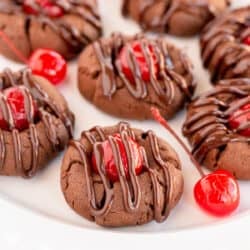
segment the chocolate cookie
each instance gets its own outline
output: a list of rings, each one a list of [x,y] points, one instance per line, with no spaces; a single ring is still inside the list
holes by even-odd
[[[74,118],[67,105],[64,99],[54,87],[45,79],[31,74],[28,70],[23,70],[15,73],[7,69],[0,75],[0,85],[1,89],[0,94],[0,175],[16,176],[31,177],[61,150],[65,147],[72,136]]]
[[[216,16],[221,14],[230,4],[230,0],[159,0],[124,0],[123,5],[123,14],[126,16],[130,16],[140,24],[144,30],[151,30],[159,32],[165,32],[176,35],[181,36],[188,36],[193,35],[201,31],[202,28],[212,19]]]
[[[96,0],[82,0],[78,1],[70,0],[52,0],[46,1],[24,0],[1,0],[0,5],[0,30],[6,34],[11,40],[17,49],[22,52],[22,54],[28,58],[35,49],[42,48],[52,49],[58,52],[67,59],[70,59],[74,57],[88,44],[100,37],[101,33],[101,24],[97,6]],[[15,60],[20,60],[9,48],[0,38],[0,52],[4,55]]]
[[[193,148],[193,154],[200,163],[212,170],[221,169],[229,170],[234,176],[240,179],[250,179],[250,123],[250,79],[233,79],[229,80],[220,81],[214,89],[196,99],[189,105],[187,118],[183,128],[183,133],[189,140]]]
[[[191,98],[194,91],[195,85],[192,72],[192,66],[188,58],[177,48],[163,39],[151,39],[147,38],[142,35],[138,35],[131,37],[126,37],[119,33],[115,33],[109,38],[101,39],[88,46],[81,55],[79,61],[78,68],[79,89],[83,96],[99,108],[108,113],[119,117],[142,120],[152,118],[150,107],[154,106],[160,109],[161,113],[167,118],[171,117],[182,107],[185,102]]]
[[[250,77],[250,7],[246,7],[240,9],[234,10],[219,17],[206,26],[201,37],[201,49],[202,59],[204,63],[204,66],[208,68],[212,75],[212,81],[215,82],[221,79],[225,79],[245,77]]]
[[[71,141],[63,161],[61,173],[61,186],[67,203],[79,214],[91,221],[95,221],[99,225],[110,227],[116,227],[145,224],[155,219],[158,222],[163,222],[179,200],[183,191],[183,180],[179,158],[173,149],[164,141],[156,136],[152,131],[144,132],[137,129],[133,129],[126,123],[121,123],[115,126],[102,128],[97,126],[88,131],[83,132],[80,141]]]

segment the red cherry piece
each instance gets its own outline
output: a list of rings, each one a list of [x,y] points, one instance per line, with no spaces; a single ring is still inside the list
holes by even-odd
[[[145,82],[149,82],[150,80],[150,66],[145,57],[142,48],[140,41],[135,41],[126,45],[122,48],[118,58],[118,61],[121,65],[122,71],[126,77],[130,82],[130,83],[135,84],[134,74],[133,73],[131,69],[130,65],[128,61],[129,53],[129,48],[131,48],[134,55],[137,63],[140,69],[141,76],[142,78]],[[149,44],[148,46],[147,44],[147,49],[150,53],[149,54],[153,62],[153,73],[156,77],[157,76],[159,71],[159,64],[158,64],[156,55],[154,53],[153,46]]]
[[[105,166],[106,173],[108,177],[111,182],[115,182],[119,181],[119,177],[112,149],[110,144],[108,140],[107,140],[102,143],[103,159]],[[132,151],[132,158],[134,161],[135,167],[135,171],[136,175],[139,175],[142,171],[143,167],[142,162],[142,157],[139,150],[139,146],[134,140],[129,137],[129,141],[128,141],[131,147]],[[119,147],[120,153],[124,168],[125,173],[127,178],[129,178],[129,172],[128,159],[126,154],[125,147],[119,134],[115,134],[114,137]],[[92,156],[92,165],[95,172],[98,173],[98,170],[96,164],[96,160],[94,154]]]
[[[64,80],[66,76],[67,70],[67,64],[64,58],[58,53],[52,50],[46,49],[38,49],[34,51],[29,60],[29,66],[31,69],[33,74],[39,75],[44,77],[54,84],[57,84]]]
[[[27,118],[27,114],[25,108],[25,103],[23,91],[18,87],[10,87],[12,88],[5,89],[3,92],[6,98],[11,110],[14,122],[14,127],[20,131],[27,129],[29,127],[29,123]],[[5,130],[9,130],[9,126],[7,121],[5,121],[3,115],[2,110],[0,110],[0,125],[1,129]],[[33,115],[33,117],[34,121],[37,117],[38,115],[38,109],[36,104],[34,100],[33,103],[33,111],[34,109]]]
[[[59,6],[55,3],[54,3],[50,0],[35,0],[36,4],[42,8],[45,15],[46,15],[53,18],[60,17],[64,15],[64,10]],[[34,15],[38,15],[40,13],[34,7],[34,0],[25,0],[23,4],[23,10],[28,14]]]
[[[243,43],[246,45],[250,46],[250,36],[246,37],[244,40],[243,38]]]
[[[237,129],[241,126],[250,122],[250,104],[243,105],[240,109],[233,113],[229,119],[229,125],[231,129]],[[244,136],[250,137],[250,128],[246,128],[246,129],[240,131],[239,133]]]
[[[218,216],[225,216],[230,214],[238,207],[240,199],[240,195],[238,183],[232,175],[232,174],[227,171],[223,170],[218,170],[205,176],[197,182],[194,188],[194,194],[196,201],[201,208],[213,215]]]

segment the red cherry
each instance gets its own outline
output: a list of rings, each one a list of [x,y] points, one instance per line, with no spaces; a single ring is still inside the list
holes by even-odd
[[[4,90],[3,93],[5,96],[10,107],[14,121],[14,127],[20,131],[27,129],[29,127],[29,123],[27,118],[27,114],[25,108],[25,104],[23,91],[18,87],[11,87]],[[8,122],[4,120],[2,110],[0,110],[0,128],[5,130],[9,130]],[[33,118],[34,120],[37,118],[38,114],[38,109],[36,104],[34,100],[33,103],[33,110],[34,110],[33,114]]]
[[[50,0],[35,0],[36,4],[37,4],[42,8],[45,15],[49,16],[53,18],[60,17],[64,15],[64,10],[59,6],[55,3],[54,3]],[[34,0],[24,0],[23,6],[23,10],[28,14],[34,15],[38,15],[39,14],[37,10],[33,8],[34,2]]]
[[[111,182],[115,182],[119,181],[119,177],[113,154],[113,152],[110,144],[108,140],[107,140],[102,143],[103,157],[106,173]],[[134,140],[129,137],[128,141],[131,147],[133,156],[132,159],[134,160],[135,166],[135,171],[136,175],[139,175],[142,171],[143,168],[142,163],[142,157],[139,150],[139,146]],[[113,136],[118,144],[120,152],[121,157],[123,164],[125,172],[127,178],[129,178],[128,159],[126,154],[125,147],[119,134],[117,134]],[[93,153],[92,158],[92,165],[95,172],[98,173],[98,169],[97,169],[95,156]]]
[[[140,41],[135,41],[133,42],[128,44],[123,47],[118,57],[118,61],[121,65],[122,71],[126,77],[130,82],[130,83],[135,84],[134,74],[132,72],[128,62],[129,50],[131,48],[138,64],[139,66],[142,79],[146,82],[150,82],[150,66],[147,61],[144,55]],[[159,66],[156,55],[154,53],[153,46],[150,44],[146,46],[149,52],[149,58],[150,56],[153,62],[153,73],[156,77],[159,71]]]
[[[231,115],[229,119],[229,125],[231,129],[238,129],[240,126],[250,122],[250,103],[243,106],[238,110]],[[239,133],[244,136],[250,137],[250,128],[246,128],[246,129],[240,131]]]
[[[250,46],[250,36],[246,37],[244,40],[243,38],[243,43],[246,45]]]
[[[54,84],[57,84],[65,79],[67,71],[67,64],[64,58],[58,53],[52,50],[46,49],[38,49],[34,51],[29,60],[29,66],[31,69],[33,74],[39,75],[44,77]]]
[[[225,216],[230,214],[238,207],[240,199],[240,195],[238,183],[232,175],[232,174],[227,171],[223,170],[219,170],[205,176],[197,182],[194,188],[194,194],[196,201],[199,205],[202,208],[206,211],[214,215],[219,216]]]

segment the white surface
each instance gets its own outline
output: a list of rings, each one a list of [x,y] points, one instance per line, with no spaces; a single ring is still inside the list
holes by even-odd
[[[90,246],[94,247],[128,249],[132,237],[133,243],[148,248],[155,241],[161,246],[165,244],[173,249],[173,241],[176,246],[193,242],[195,236],[197,241],[194,245],[194,249],[198,248],[209,249],[233,249],[238,248],[243,250],[243,245],[247,246],[248,240],[244,232],[249,232],[250,222],[250,201],[249,194],[250,182],[239,182],[242,196],[240,206],[237,212],[229,218],[221,219],[208,216],[198,208],[193,199],[192,189],[199,176],[188,157],[173,138],[162,128],[154,122],[139,122],[131,121],[132,125],[146,130],[151,128],[160,136],[166,139],[174,147],[181,157],[185,179],[185,189],[182,199],[167,221],[161,224],[151,223],[145,226],[108,230],[99,227],[79,217],[68,207],[61,192],[59,183],[60,169],[60,164],[63,154],[56,159],[43,171],[30,181],[19,178],[0,177],[0,249],[6,250],[13,249],[35,249],[39,250],[60,249],[82,249]],[[82,130],[87,129],[97,124],[102,125],[109,125],[116,124],[119,120],[102,113],[82,98],[78,92],[76,84],[76,63],[72,61],[69,65],[68,80],[58,87],[68,100],[70,107],[76,115],[76,123],[75,138],[79,137]],[[127,34],[133,34],[140,31],[136,24],[121,17],[119,12],[120,0],[100,0],[101,10],[103,17],[105,37],[114,31],[122,31]],[[192,59],[195,66],[195,76],[199,84],[197,93],[210,88],[207,72],[203,69],[200,61],[198,39],[179,39],[168,37],[178,46],[186,51]],[[181,136],[181,127],[185,115],[183,110],[170,123]],[[0,57],[0,70],[7,66],[16,69],[23,67]],[[234,6],[250,4],[250,0],[235,0]],[[238,238],[234,246],[235,232]],[[102,244],[103,239],[107,241],[107,245]],[[120,244],[125,239],[126,243]],[[91,243],[92,238],[95,243]],[[242,244],[241,249],[238,244]],[[141,245],[143,240],[145,244]]]

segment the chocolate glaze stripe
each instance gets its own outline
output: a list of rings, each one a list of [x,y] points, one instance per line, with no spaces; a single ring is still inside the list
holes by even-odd
[[[213,90],[208,93],[203,95],[192,103],[189,106],[194,109],[195,113],[187,119],[183,127],[183,134],[189,138],[193,148],[193,153],[195,157],[201,163],[204,161],[207,155],[211,150],[225,146],[229,143],[240,142],[250,143],[250,138],[242,136],[238,133],[245,129],[250,128],[250,122],[245,122],[235,130],[231,130],[228,126],[229,120],[232,114],[243,106],[250,103],[250,79],[239,79],[234,81],[232,85],[229,84],[231,80],[227,81],[223,81]],[[219,98],[222,95],[230,96],[233,101],[227,100],[223,101]],[[246,111],[242,111],[239,115],[246,113],[250,113],[250,109]],[[208,110],[201,111],[200,108],[205,108],[208,107]]]
[[[128,161],[130,181],[126,179],[118,143],[112,135],[106,137],[104,131],[99,127],[95,127],[89,131],[82,132],[82,138],[80,141],[71,141],[70,145],[76,148],[79,152],[84,170],[86,181],[88,198],[90,205],[92,216],[102,216],[107,214],[112,206],[113,200],[114,199],[113,184],[108,180],[103,163],[103,153],[100,147],[103,141],[108,140],[111,146],[117,168],[122,191],[124,207],[127,212],[131,213],[136,212],[139,207],[141,200],[141,188],[139,182],[139,178],[136,174],[133,159],[131,146],[128,141],[128,136],[135,140],[136,138],[134,133],[127,123],[119,123],[119,132],[124,145]],[[160,154],[160,151],[157,136],[151,131],[146,133],[149,137],[150,147],[155,161],[162,169],[164,173],[165,200],[163,209],[162,207],[160,198],[161,186],[158,179],[156,170],[150,167],[144,147],[140,146],[139,149],[142,155],[144,168],[149,174],[152,182],[153,188],[154,216],[157,222],[161,222],[165,220],[169,214],[170,208],[169,206],[171,202],[170,198],[173,191],[173,182],[170,176],[168,164],[163,161]],[[97,168],[104,186],[105,194],[105,199],[102,206],[97,203],[94,190],[94,185],[91,172],[91,164],[89,160],[91,156],[84,147],[81,141],[85,137],[92,146],[94,155],[95,155]],[[75,162],[72,160],[69,165],[71,165]]]
[[[5,160],[6,152],[5,139],[4,134],[1,128],[0,130],[0,171],[3,167],[3,165]]]
[[[113,191],[107,178],[100,167],[102,160],[101,158],[96,158],[97,166],[98,170],[104,186],[105,194],[105,201],[101,208],[101,206],[97,204],[95,194],[93,180],[91,175],[91,171],[90,166],[87,155],[85,153],[85,149],[81,143],[77,141],[71,141],[69,145],[73,146],[79,151],[84,169],[86,181],[87,191],[91,214],[93,216],[100,216],[107,213],[111,207],[113,202]],[[97,156],[101,155],[98,151],[98,145],[100,144],[95,144],[94,151]]]
[[[140,8],[139,6],[140,11],[139,22],[145,30],[152,29],[159,29],[164,32],[166,31],[167,32],[169,28],[168,23],[171,18],[175,12],[179,11],[183,11],[190,14],[191,15],[197,15],[196,7],[197,8],[205,8],[209,11],[212,16],[216,16],[217,14],[210,1],[199,1],[197,0],[196,3],[184,3],[183,1],[177,0],[173,0],[165,1],[165,6],[163,14],[160,16],[155,16],[150,23],[147,24],[145,21],[145,17],[148,12],[158,4],[159,4],[159,1],[153,0],[149,0],[145,1],[140,1],[141,3]],[[129,11],[128,10],[128,4],[129,6],[131,0],[123,0],[123,4],[122,11],[125,16],[127,16]],[[230,5],[231,0],[227,0],[227,5]]]
[[[80,50],[83,46],[85,46],[93,40],[84,31],[80,31],[79,29],[67,24],[62,18],[58,18],[58,20],[49,18],[43,14],[43,9],[34,1],[32,8],[36,9],[40,14],[39,16],[25,15],[26,23],[29,23],[32,19],[36,20],[40,22],[44,25],[47,25],[56,32],[71,46],[75,48],[76,52]],[[99,35],[102,33],[100,17],[96,11],[95,6],[90,4],[91,3],[87,1],[57,0],[53,2],[55,2],[63,8],[66,14],[79,16],[96,30]],[[16,1],[13,0],[13,4],[9,3],[0,3],[0,12],[10,14],[18,14],[23,13],[22,8],[23,1],[16,0]]]
[[[164,162],[161,157],[160,152],[157,136],[156,138],[155,134],[151,131],[148,132],[148,133],[152,152],[155,160],[162,169],[164,173],[164,178],[165,178],[164,182],[167,184],[165,188],[165,198],[163,210],[159,205],[156,204],[159,203],[159,198],[155,200],[155,204],[153,205],[157,208],[155,208],[155,219],[157,222],[161,222],[165,220],[168,216],[170,211],[170,206],[171,202],[170,198],[172,193],[173,183],[171,180],[171,176],[170,176],[168,163]],[[156,178],[156,173],[153,172],[151,172],[151,176],[153,185],[155,185],[156,180],[154,182],[153,179]],[[157,197],[156,192],[155,191],[153,195]],[[154,186],[155,189],[159,189],[159,185],[158,187]]]
[[[22,72],[22,79],[24,86],[26,86],[31,92],[33,97],[34,96],[44,107],[46,106],[50,108],[54,113],[64,124],[69,133],[70,137],[73,137],[73,124],[72,120],[74,120],[73,114],[65,111],[63,112],[59,110],[55,102],[50,98],[46,92],[44,92],[40,85],[36,83],[37,82],[33,79],[29,70],[26,70]]]
[[[55,144],[54,149],[59,142],[56,137],[57,137],[56,128],[51,119],[52,118],[48,119],[48,116],[56,115],[65,125],[68,130],[70,136],[73,121],[70,120],[70,118],[66,119],[64,118],[68,116],[64,112],[63,114],[54,106],[52,101],[38,85],[36,82],[31,79],[29,70],[21,71],[20,76],[14,75],[11,71],[7,69],[3,73],[1,77],[2,89],[4,89],[12,86],[16,87],[17,86],[22,90],[24,97],[25,111],[26,109],[27,119],[30,124],[29,129],[30,138],[32,150],[32,159],[31,166],[28,170],[23,168],[21,136],[19,132],[15,127],[14,121],[10,106],[4,95],[0,92],[0,108],[3,114],[4,120],[8,122],[9,129],[12,135],[14,148],[15,161],[17,168],[24,177],[31,177],[36,171],[38,167],[39,161],[39,139],[35,122],[33,119],[34,110],[33,105],[33,97],[37,100],[39,105],[43,105],[38,109],[40,110],[41,120],[43,122],[46,129],[46,133],[50,135],[53,134],[53,136],[48,136],[48,139],[54,138],[53,145]],[[0,169],[2,169],[4,165],[6,154],[6,148],[4,132],[3,130],[0,130],[0,145],[1,143],[0,152]],[[47,106],[51,107],[54,114],[50,114],[43,109]],[[37,93],[40,93],[41,96],[47,98],[39,99]],[[69,123],[72,125],[69,127]]]
[[[242,40],[248,36],[250,31],[250,24],[248,20],[250,20],[250,14],[246,14],[250,12],[250,6],[236,11],[235,16],[228,12],[220,17],[211,22],[205,29],[201,37],[201,43],[202,55],[203,61],[205,66],[209,68],[212,73],[212,80],[216,81],[222,77],[230,74],[230,70],[234,67],[235,74],[240,75],[247,71],[250,63],[250,51],[246,45],[242,44]],[[243,11],[245,9],[246,13],[243,17],[238,17],[237,12]],[[241,62],[246,59],[246,64]]]
[[[117,76],[121,79],[131,95],[138,99],[142,99],[146,98],[148,93],[147,86],[148,82],[145,82],[142,77],[139,66],[129,42],[126,42],[124,37],[119,33],[114,33],[112,36],[112,40],[109,44],[105,44],[100,40],[94,43],[93,46],[102,69],[102,83],[104,95],[110,98],[114,95],[117,90]],[[175,84],[187,95],[187,98],[191,98],[194,86],[193,76],[190,82],[187,82],[183,76],[174,71],[174,64],[170,56],[168,45],[162,40],[150,40],[150,42],[142,36],[136,36],[132,40],[136,40],[140,41],[142,52],[143,53],[150,70],[150,82],[157,95],[166,102],[166,101],[170,104],[173,102],[176,89]],[[113,62],[113,59],[118,57],[120,50],[123,46],[128,46],[126,58],[127,56],[128,65],[135,79],[135,85],[131,84],[124,74],[119,61]],[[162,79],[160,80],[156,79],[152,68],[154,63],[149,55],[148,45],[150,45],[155,53],[159,63],[159,75]],[[192,67],[183,55],[180,55],[180,60],[187,73],[191,75]]]

